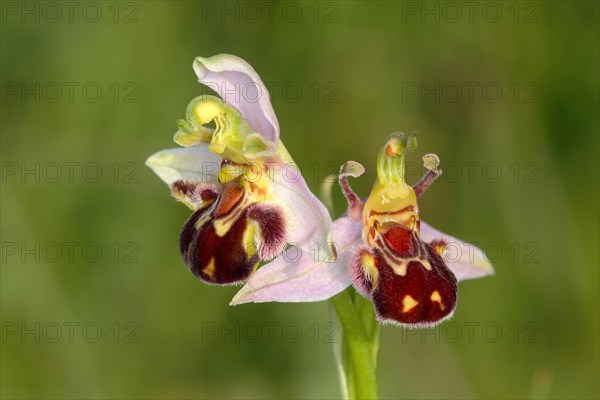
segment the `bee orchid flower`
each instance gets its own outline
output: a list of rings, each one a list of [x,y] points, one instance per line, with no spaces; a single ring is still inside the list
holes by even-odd
[[[304,254],[294,263],[289,262],[291,256],[285,257],[286,253],[260,269],[234,298],[233,303],[273,301],[316,301],[330,298],[352,284],[361,295],[373,302],[377,321],[415,328],[430,327],[452,316],[457,302],[457,282],[493,274],[493,268],[483,252],[474,246],[442,233],[421,221],[417,200],[432,182],[441,174],[438,157],[430,153],[423,158],[427,173],[413,188],[405,182],[405,155],[416,147],[416,136],[394,133],[388,138],[377,159],[377,180],[368,198],[362,201],[350,188],[347,177],[358,177],[365,171],[361,164],[350,161],[342,166],[338,179],[349,205],[346,214],[332,223],[332,230],[337,256],[335,260],[314,259],[311,254]]]
[[[146,163],[169,187],[173,197],[191,209],[192,214],[182,228],[179,245],[183,260],[193,274],[206,283],[220,285],[238,284],[246,281],[262,262],[272,259],[281,253],[288,244],[307,251],[311,243],[325,243],[330,241],[331,218],[322,203],[312,194],[279,137],[280,130],[267,89],[254,69],[242,59],[231,55],[219,55],[208,58],[197,57],[192,65],[200,83],[215,91],[220,97],[205,95],[194,98],[188,105],[185,119],[178,121],[174,141],[182,147],[160,151],[149,158]]]

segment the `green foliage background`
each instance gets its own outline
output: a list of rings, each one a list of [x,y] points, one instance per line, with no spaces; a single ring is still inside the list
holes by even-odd
[[[409,160],[417,164],[421,154],[435,151],[450,169],[420,202],[423,218],[442,230],[486,247],[496,267],[496,277],[461,283],[459,306],[453,320],[430,333],[384,327],[379,375],[383,398],[598,398],[599,220],[599,7],[597,2],[495,3],[503,13],[496,24],[483,19],[481,2],[470,21],[465,4],[456,23],[453,11],[436,2],[300,2],[283,14],[286,3],[277,3],[271,21],[265,3],[259,1],[260,19],[242,3],[142,1],[131,3],[96,2],[104,14],[96,24],[82,19],[83,1],[69,22],[65,7],[58,23],[11,15],[1,3],[2,155],[1,392],[2,398],[332,398],[339,395],[329,335],[332,331],[328,303],[227,306],[237,288],[207,287],[192,277],[180,259],[176,239],[189,210],[170,199],[167,188],[142,163],[152,152],[173,146],[174,121],[182,117],[188,101],[202,91],[190,66],[195,56],[231,53],[247,59],[271,86],[283,139],[315,192],[331,167],[350,159],[363,163],[368,172],[352,184],[364,196],[373,182],[376,152],[388,134],[396,130],[420,132],[418,153]],[[73,102],[65,94],[56,102],[10,94],[14,85],[32,87],[36,84],[79,82]],[[65,166],[57,183],[50,182],[41,169],[53,162],[99,163],[103,175],[97,183],[86,183],[79,167],[70,183]],[[58,262],[25,254],[9,255],[7,242],[32,248],[58,242],[64,252]],[[440,85],[441,98],[406,94],[407,84]],[[85,102],[80,89],[88,82],[97,82],[104,91],[98,102]],[[98,262],[86,262],[81,253],[82,245],[94,242],[104,251]],[[490,81],[503,89],[498,102],[487,101],[480,89]],[[81,330],[89,322],[102,326],[102,336],[91,343]],[[13,166],[35,168],[39,162],[40,183],[31,175],[7,174]],[[434,15],[406,14],[410,5],[440,9],[440,22]],[[130,241],[138,245],[134,263],[124,263]],[[21,328],[35,329],[37,322],[42,335],[37,343],[33,334],[21,335]],[[72,262],[65,251],[67,242],[80,243]],[[62,338],[51,344],[54,324],[62,326]],[[224,7],[240,7],[239,22],[234,14],[220,14]],[[133,86],[138,89],[135,103],[123,102]],[[65,324],[78,322],[72,342]],[[110,86],[116,82],[121,91],[116,102]],[[470,102],[467,82],[478,83]],[[338,215],[345,209],[342,198],[336,193]],[[453,84],[463,89],[456,102]],[[123,343],[134,327],[133,343]],[[292,85],[302,88],[297,102]],[[125,182],[125,173],[131,173],[136,182]],[[121,174],[114,183],[114,162]],[[293,24],[295,9],[303,13]],[[132,11],[135,21],[123,22]],[[253,343],[258,325],[261,336]]]

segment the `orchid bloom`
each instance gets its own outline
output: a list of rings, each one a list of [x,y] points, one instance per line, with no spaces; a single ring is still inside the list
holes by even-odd
[[[351,161],[342,166],[339,176],[339,183],[349,204],[346,214],[334,222],[331,228],[338,258],[330,264],[305,253],[296,263],[289,263],[290,257],[281,256],[257,271],[233,300],[233,304],[270,301],[318,301],[332,297],[352,284],[359,293],[374,303],[377,321],[415,328],[430,327],[452,316],[457,303],[457,281],[493,274],[492,266],[480,249],[438,231],[421,221],[416,200],[440,174],[438,157],[432,154],[422,157],[428,171],[419,183],[412,188],[405,181],[404,155],[416,147],[416,136],[395,133],[390,136],[380,152],[377,161],[377,180],[368,198],[364,202],[353,192],[348,183],[348,176],[359,177],[364,171],[362,165]]]
[[[205,95],[194,98],[188,105],[185,120],[178,121],[178,129],[173,140],[182,147],[160,151],[149,158],[146,163],[169,187],[174,198],[194,211],[182,228],[179,245],[183,260],[194,275],[208,284],[226,285],[244,282],[259,266],[262,261],[270,260],[280,254],[288,244],[307,251],[311,243],[328,243],[331,226],[331,219],[326,209],[310,191],[279,137],[279,125],[273,109],[267,89],[254,69],[242,59],[231,55],[219,55],[208,58],[197,57],[192,64],[200,82],[218,93],[221,98]]]

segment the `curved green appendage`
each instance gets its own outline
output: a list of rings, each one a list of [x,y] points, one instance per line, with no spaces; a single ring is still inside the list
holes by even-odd
[[[410,152],[415,150],[417,146],[416,131],[408,135],[401,132],[393,132],[387,139],[385,144],[379,152],[377,160],[377,169],[378,183],[386,187],[386,191],[390,199],[401,197],[405,197],[408,195],[410,186],[405,181],[405,155]]]
[[[213,96],[204,95],[206,96],[199,96],[191,100],[186,109],[186,119],[181,119],[176,122],[179,130],[175,135],[174,141],[179,144],[185,147],[201,143],[210,143],[215,132],[214,130],[203,126],[213,120],[216,116],[225,112],[225,104],[220,99]]]
[[[377,179],[365,204],[363,215],[366,222],[373,211],[380,213],[393,212],[397,212],[408,207],[416,207],[416,197],[415,192],[411,186],[406,183],[405,178],[405,157],[407,153],[415,150],[417,146],[416,132],[408,135],[400,132],[395,132],[390,135],[378,155],[377,162]]]
[[[208,95],[203,95],[195,98],[188,104],[186,112],[186,119],[176,121],[179,129],[174,138],[175,142],[186,147],[208,142],[210,151],[234,162],[241,163],[247,163],[251,160],[268,155],[273,147],[271,143],[265,140],[260,133],[255,132],[235,108],[217,97]],[[212,122],[216,125],[214,130],[205,126]]]

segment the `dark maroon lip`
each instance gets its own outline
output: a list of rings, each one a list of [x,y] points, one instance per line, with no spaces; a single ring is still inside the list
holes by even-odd
[[[430,244],[423,242],[415,231],[398,224],[393,227],[379,233],[372,248],[364,247],[358,250],[352,261],[352,274],[355,287],[373,301],[377,316],[380,321],[399,324],[410,327],[421,327],[432,326],[450,317],[455,309],[457,301],[457,279],[446,265],[441,257]],[[375,278],[362,267],[362,257],[365,253],[373,258],[377,273]],[[392,267],[401,265],[405,267],[406,273],[402,276]]]
[[[192,273],[205,283],[219,285],[230,285],[244,282],[254,270],[260,261],[275,258],[285,247],[287,233],[284,213],[276,206],[248,201],[248,192],[235,180],[223,185],[220,193],[208,196],[202,207],[194,212],[182,227],[179,242],[179,247],[184,261]],[[217,235],[216,222],[227,225],[227,231],[221,236]],[[246,233],[252,226],[256,231],[252,238],[246,238]],[[190,193],[196,190],[182,184],[180,186]]]

